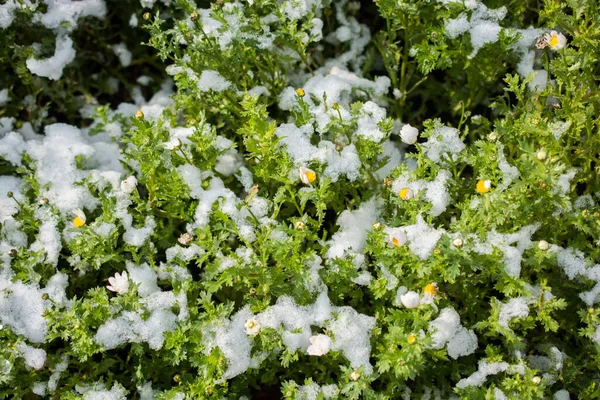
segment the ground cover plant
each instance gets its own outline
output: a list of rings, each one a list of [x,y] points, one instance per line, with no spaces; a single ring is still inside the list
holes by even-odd
[[[236,1],[146,0],[5,0],[0,7],[0,398],[99,399],[600,399],[600,309],[600,212],[599,149],[600,12],[598,0],[409,0],[240,0]]]

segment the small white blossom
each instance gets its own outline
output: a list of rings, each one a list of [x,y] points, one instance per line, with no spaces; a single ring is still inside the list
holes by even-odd
[[[401,139],[404,143],[409,144],[413,144],[417,141],[418,133],[419,133],[418,129],[413,127],[409,124],[405,124],[402,128],[400,132]]]
[[[122,181],[120,185],[120,187],[121,191],[125,193],[130,194],[134,191],[136,187],[138,182],[135,176],[129,176],[129,177]]]
[[[538,244],[538,248],[543,251],[548,250],[549,246],[549,243],[547,241],[543,240],[540,240]]]
[[[408,291],[408,292],[401,296],[400,295],[400,299],[403,305],[407,308],[415,308],[419,306],[420,302],[420,298],[419,294],[414,291]]]
[[[246,334],[250,336],[255,336],[259,333],[261,326],[258,320],[251,318],[246,321],[244,325]]]
[[[173,139],[168,142],[162,143],[163,147],[169,150],[175,151],[181,148],[182,144],[181,140],[178,138],[174,138],[176,139]]]
[[[539,150],[536,154],[537,159],[541,161],[545,160],[547,156],[547,153],[543,150]]]
[[[561,33],[559,33],[553,30],[553,31],[544,35],[545,40],[550,48],[552,50],[556,51],[561,49],[565,47],[567,40],[565,36]]]
[[[308,355],[319,356],[325,355],[331,350],[332,344],[331,338],[329,336],[322,334],[311,336],[310,341],[311,345],[308,347],[307,351]]]
[[[462,239],[458,238],[455,238],[452,243],[454,247],[455,247],[459,248],[463,246],[463,242]]]
[[[126,294],[129,289],[129,283],[128,276],[126,270],[122,274],[116,273],[114,277],[107,278],[110,284],[107,287],[108,290],[115,292],[119,294]]]

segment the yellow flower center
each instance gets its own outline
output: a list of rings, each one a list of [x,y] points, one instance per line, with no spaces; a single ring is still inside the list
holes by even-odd
[[[84,224],[85,226],[85,221],[78,216],[77,215],[73,221],[74,226],[78,228],[83,226]]]
[[[305,96],[305,92],[302,88],[298,88],[296,91],[296,94],[301,97],[304,97]]]
[[[249,321],[247,324],[248,329],[253,329],[256,325],[257,324],[253,321]]]
[[[491,185],[491,184],[489,180],[479,180],[476,185],[476,189],[478,193],[488,193],[490,189]]]
[[[437,295],[438,291],[437,285],[433,283],[429,283],[431,284],[426,285],[424,289],[424,292],[429,295],[433,296]]]
[[[316,173],[313,171],[306,171],[305,174],[306,180],[309,184],[313,182],[316,178]]]
[[[407,342],[411,345],[415,343],[417,339],[415,335],[410,335],[409,337],[408,335]]]
[[[554,48],[555,47],[559,44],[559,40],[558,35],[552,35],[550,40],[549,43],[550,47]]]
[[[412,190],[409,188],[402,188],[399,193],[400,198],[403,200],[410,200],[413,196]]]

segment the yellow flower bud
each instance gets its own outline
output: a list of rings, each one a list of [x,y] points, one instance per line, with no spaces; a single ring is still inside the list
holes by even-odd
[[[136,112],[135,117],[138,120],[142,120],[144,117],[144,115],[141,109]]]
[[[409,337],[408,335],[407,342],[411,345],[415,343],[417,339],[415,335],[410,335]]]
[[[302,88],[298,88],[296,91],[296,93],[299,97],[303,97],[305,96],[305,92]]]

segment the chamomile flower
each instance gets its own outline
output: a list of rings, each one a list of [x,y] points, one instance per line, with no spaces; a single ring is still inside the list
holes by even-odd
[[[332,345],[332,341],[330,337],[323,334],[318,334],[320,335],[315,335],[310,338],[310,345],[307,350],[308,355],[317,356],[321,356],[327,354],[331,349]]]
[[[438,293],[439,289],[438,290],[438,286],[434,281],[433,283],[427,284],[424,289],[425,296],[426,295],[427,295],[435,297]]]
[[[402,247],[407,241],[407,237],[405,233],[403,232],[397,232],[395,233],[390,233],[389,236],[389,240],[392,245],[396,247]]]
[[[303,183],[308,185],[313,184],[311,183],[315,181],[316,177],[316,172],[308,168],[303,167],[299,167],[299,172],[300,178]]]
[[[419,294],[413,291],[408,291],[408,292],[400,296],[400,300],[403,306],[410,309],[418,307],[420,303],[420,298]]]
[[[561,33],[559,33],[553,30],[553,31],[544,35],[545,40],[551,50],[556,51],[561,49],[565,47],[567,40],[565,36]]]
[[[418,130],[418,129],[413,127],[409,124],[405,124],[402,128],[400,132],[401,140],[406,144],[414,144],[417,140],[419,131]]]
[[[253,318],[251,318],[246,321],[244,325],[246,334],[250,336],[255,336],[259,333],[261,326],[260,322]]]
[[[85,225],[86,221],[86,216],[84,212],[80,209],[76,209],[71,212],[75,215],[75,217],[73,221],[73,225],[78,228],[79,228]]]
[[[414,197],[414,193],[412,190],[412,189],[405,187],[406,188],[402,188],[399,192],[399,196],[401,199],[406,201],[411,199]]]
[[[120,187],[121,191],[125,193],[130,194],[135,190],[138,182],[135,176],[129,176],[129,177],[122,181],[120,185]]]
[[[491,185],[491,181],[489,180],[479,180],[476,185],[476,190],[477,192],[482,194],[487,193],[490,191]]]
[[[122,274],[116,273],[114,277],[109,277],[107,281],[111,284],[107,286],[108,290],[115,292],[122,295],[127,293],[129,289],[129,283],[128,276],[126,270]]]

